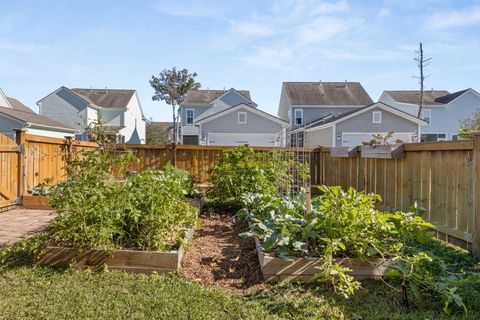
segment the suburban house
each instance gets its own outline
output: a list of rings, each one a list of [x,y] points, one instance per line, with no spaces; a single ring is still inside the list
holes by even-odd
[[[74,128],[44,116],[39,115],[18,100],[10,97],[6,96],[0,88],[0,134],[6,135],[13,139],[15,135],[14,133],[14,129],[27,129],[28,133],[46,137],[61,138],[68,136],[73,136],[78,132]]]
[[[425,121],[408,113],[379,102],[343,113],[335,115],[328,115],[318,120],[312,122],[304,126],[292,130],[290,135],[301,134],[301,138],[300,143],[296,146],[314,148],[320,146],[330,147],[351,146],[361,145],[372,140],[375,134],[385,135],[390,132],[394,133],[387,143],[395,143],[399,141],[406,142],[417,142],[421,126]]]
[[[427,122],[421,128],[421,141],[457,140],[460,125],[459,120],[469,116],[480,107],[480,93],[470,88],[458,92],[450,93],[445,90],[428,90],[424,91],[424,100],[421,117]],[[420,90],[398,91],[384,91],[380,97],[379,101],[416,116],[418,115],[420,96]]]
[[[145,134],[145,119],[140,102],[138,94],[136,90],[119,89],[103,89],[67,88],[62,86],[37,102],[40,114],[58,121],[78,130],[79,134],[75,135],[77,140],[88,140],[88,126],[101,118],[105,126],[110,134],[115,136],[117,143],[144,144],[146,140]]]
[[[284,146],[288,123],[285,121],[258,109],[256,104],[251,99],[249,91],[232,89],[226,90],[193,90],[188,92],[186,98],[180,105],[181,112],[180,143],[190,145],[231,146],[247,144],[253,146]]]

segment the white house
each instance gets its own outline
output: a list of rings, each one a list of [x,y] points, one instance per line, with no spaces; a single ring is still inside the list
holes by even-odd
[[[251,100],[249,91],[232,89],[226,90],[195,90],[189,91],[185,100],[180,104],[181,114],[181,143],[195,145],[210,145],[233,146],[247,144],[253,146],[284,146],[286,130],[288,126],[287,122],[257,108],[257,104]]]
[[[44,116],[39,115],[18,100],[10,97],[6,96],[0,88],[0,133],[14,139],[14,129],[19,129],[23,128],[27,129],[28,133],[46,137],[61,138],[68,136],[73,136],[79,132],[69,126]]]
[[[62,86],[37,102],[40,114],[49,117],[65,124],[79,130],[79,134],[75,136],[79,140],[88,140],[88,128],[91,123],[97,121],[100,114],[106,127],[119,143],[142,144],[146,142],[146,124],[138,94],[136,90],[120,89],[101,89],[67,88]]]
[[[421,118],[425,120],[425,124],[421,126],[421,141],[428,141],[456,140],[459,131],[461,119],[468,117],[480,107],[480,93],[470,88],[458,92],[450,93],[445,90],[428,90],[424,91],[424,101]],[[420,91],[416,90],[400,91],[384,91],[380,97],[379,101],[416,116],[418,115],[420,95]]]

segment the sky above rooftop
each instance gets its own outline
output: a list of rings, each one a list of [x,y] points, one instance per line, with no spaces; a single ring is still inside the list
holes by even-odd
[[[138,90],[146,117],[166,121],[171,119],[170,109],[162,103],[151,101],[153,91],[148,82],[152,75],[174,66],[196,72],[203,88],[218,89],[229,88],[248,89],[259,108],[276,115],[282,81],[360,81],[375,102],[383,90],[418,89],[418,80],[413,77],[418,71],[414,59],[419,41],[423,42],[426,56],[433,58],[427,69],[426,87],[454,91],[470,87],[480,91],[480,1],[429,0],[341,1],[247,1],[243,0],[177,1],[152,0],[134,1],[47,1],[1,0],[0,5],[0,86],[6,95],[14,97],[34,108],[37,101],[60,86],[94,88],[125,88]]]

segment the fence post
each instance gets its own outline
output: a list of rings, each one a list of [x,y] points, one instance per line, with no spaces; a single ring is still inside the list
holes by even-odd
[[[480,178],[480,131],[471,133],[473,134],[473,167],[474,169],[473,176],[474,182],[473,191],[474,219],[474,224],[472,227],[472,233],[473,237],[472,250],[474,254],[478,257],[480,257]]]
[[[13,129],[16,133],[16,141],[19,150],[17,163],[18,163],[17,175],[18,191],[18,199],[16,203],[21,204],[23,200],[23,195],[25,187],[25,153],[26,129],[22,128],[23,129]]]

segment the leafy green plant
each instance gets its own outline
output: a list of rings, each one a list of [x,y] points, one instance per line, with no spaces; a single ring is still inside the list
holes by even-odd
[[[294,154],[290,152],[272,151],[259,153],[255,153],[253,149],[247,146],[240,146],[233,149],[227,150],[222,155],[219,160],[210,171],[210,181],[212,186],[207,191],[208,196],[214,200],[227,201],[235,200],[240,201],[242,195],[249,193],[258,193],[274,195],[283,190],[287,194],[294,184],[294,178],[305,181],[308,179],[308,168],[303,164],[295,160]]]
[[[51,178],[45,178],[44,181],[38,184],[34,187],[29,190],[30,194],[34,196],[45,196],[49,194],[54,186],[52,182],[53,182],[53,179]]]
[[[387,212],[377,209],[376,204],[381,200],[378,195],[361,193],[351,188],[345,191],[338,187],[321,186],[322,195],[312,200],[312,214],[306,214],[304,196],[300,195],[292,199],[269,195],[254,194],[243,196],[244,208],[237,213],[237,217],[245,219],[250,223],[250,230],[244,236],[258,236],[263,250],[281,258],[304,257],[314,257],[321,258],[321,263],[315,280],[331,283],[338,293],[346,297],[350,296],[360,287],[360,283],[348,274],[350,270],[337,262],[336,258],[351,258],[363,261],[371,259],[382,259],[389,261],[390,269],[387,274],[390,278],[398,280],[406,303],[408,303],[407,288],[416,298],[422,294],[432,294],[444,300],[446,310],[452,302],[459,306],[464,307],[462,300],[452,283],[458,279],[448,269],[441,258],[429,253],[426,249],[433,241],[428,230],[434,226],[425,221],[418,215],[422,213],[422,208],[413,205],[409,212]]]
[[[187,174],[169,166],[163,171],[148,170],[137,174],[126,174],[125,169],[130,162],[138,160],[130,153],[113,154],[109,153],[83,152],[66,167],[68,180],[58,183],[49,196],[49,202],[58,215],[51,222],[47,230],[48,244],[85,249],[112,249],[125,248],[145,250],[168,250],[178,247],[184,236],[185,231],[193,226],[196,220],[196,210],[185,201],[184,194],[189,191],[186,180]]]

